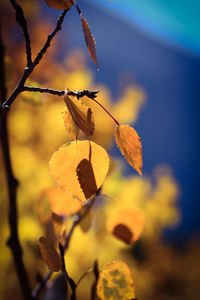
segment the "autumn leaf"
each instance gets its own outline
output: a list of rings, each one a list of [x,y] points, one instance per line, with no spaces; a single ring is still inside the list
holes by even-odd
[[[41,236],[39,239],[39,247],[41,255],[43,259],[47,265],[50,270],[57,272],[61,270],[62,264],[60,256],[53,246],[49,243],[49,242],[45,237]]]
[[[80,15],[82,27],[85,40],[89,53],[97,67],[97,68],[99,67],[98,64],[96,55],[96,51],[95,40],[90,30],[90,29],[89,25],[87,21],[82,15],[82,12]]]
[[[141,175],[142,175],[142,147],[141,143],[140,138],[134,128],[131,127],[127,125],[118,125],[116,129],[115,136],[116,142],[121,152],[130,165]]]
[[[62,112],[64,113],[62,113],[65,126],[68,134],[71,140],[73,140],[77,139],[78,135],[79,129],[72,118],[71,114],[67,108]]]
[[[121,210],[116,214],[116,212],[109,216],[109,217],[106,224],[107,230],[119,239],[126,243],[127,244],[131,244],[135,242],[140,236],[144,228],[145,220],[144,214],[139,208],[135,207],[133,208],[132,208]]]
[[[51,7],[55,9],[59,9],[63,10],[64,9],[68,9],[73,5],[74,1],[72,0],[45,0],[48,6]]]
[[[64,98],[64,100],[70,113],[73,120],[78,127],[88,136],[92,135],[94,131],[94,117],[90,108],[85,105],[85,104],[80,101],[82,100],[77,100],[75,97],[72,99],[66,94]]]
[[[103,183],[108,171],[109,167],[109,158],[107,153],[105,149],[93,142],[87,141],[74,141],[60,147],[60,149],[53,154],[50,160],[49,165],[50,172],[52,176],[56,182],[61,188],[65,190],[68,195],[84,203],[92,193],[96,193]],[[84,159],[90,162],[90,168],[92,168],[92,176],[85,173],[85,163],[83,167],[81,163]],[[92,184],[93,189],[89,191],[85,190],[90,187],[91,181],[91,177],[94,182]],[[81,176],[80,174],[85,174],[86,178],[84,180],[80,180]]]
[[[135,298],[135,294],[134,283],[132,278],[131,273],[127,265],[123,262],[117,260],[110,263],[104,266],[99,275],[99,277],[97,285],[97,293],[98,297],[102,300],[125,300],[129,299],[134,300]]]
[[[46,189],[44,192],[50,203],[51,208],[54,213],[60,215],[67,215],[77,213],[82,207],[81,203],[75,199],[70,195],[65,192],[64,190],[59,187],[51,187],[53,188]]]

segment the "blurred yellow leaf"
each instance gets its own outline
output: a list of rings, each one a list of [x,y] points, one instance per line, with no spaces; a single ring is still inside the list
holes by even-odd
[[[41,255],[43,259],[47,265],[50,270],[57,272],[61,270],[62,265],[60,256],[55,249],[49,242],[45,237],[41,236],[39,239],[39,247]]]
[[[77,139],[79,129],[73,120],[71,114],[67,108],[66,108],[62,114],[63,114],[63,118],[66,129],[69,136],[71,140],[73,140]]]
[[[68,195],[75,198],[83,203],[97,191],[101,186],[107,174],[109,167],[109,158],[107,152],[100,146],[93,142],[87,141],[75,141],[62,146],[61,146],[59,150],[54,153],[51,158],[49,164],[49,168],[52,176],[58,185],[64,189]],[[86,166],[85,161],[88,161]]]
[[[70,113],[75,123],[85,134],[89,136],[93,134],[94,130],[94,117],[90,108],[85,105],[85,104],[80,101],[82,100],[77,100],[75,97],[71,98],[66,94],[64,98],[65,102]]]
[[[97,67],[98,67],[98,64],[96,55],[96,51],[95,40],[90,30],[89,24],[88,23],[86,19],[81,15],[80,14],[81,20],[81,22],[83,31],[86,44],[88,48],[89,53]]]
[[[128,267],[124,262],[118,261],[114,261],[104,266],[99,275],[99,277],[97,285],[97,294],[100,299],[105,300],[125,300],[129,299],[134,300],[135,296],[134,283],[132,278],[131,273]]]
[[[82,207],[81,203],[68,194],[63,190],[59,187],[55,187],[47,189],[46,188],[45,192],[50,202],[51,208],[54,213],[60,215],[65,215],[77,213]]]
[[[121,152],[130,165],[141,175],[142,175],[142,147],[141,143],[140,138],[135,130],[131,127],[127,125],[120,125],[119,127],[118,125],[115,134],[115,136],[116,142]]]
[[[54,213],[52,213],[52,221],[54,233],[56,237],[59,237],[61,233],[64,229],[63,218],[60,216]]]
[[[139,208],[135,207],[136,208],[132,208],[121,210],[116,214],[116,212],[109,216],[109,217],[106,224],[107,230],[119,239],[123,241],[128,244],[131,244],[135,242],[140,236],[142,232],[144,227],[145,219],[144,214]]]
[[[59,237],[59,241],[64,248],[66,240],[67,236],[66,231],[64,228],[63,230],[60,234]]]
[[[56,9],[69,9],[73,4],[73,0],[45,0],[48,6],[53,8]]]

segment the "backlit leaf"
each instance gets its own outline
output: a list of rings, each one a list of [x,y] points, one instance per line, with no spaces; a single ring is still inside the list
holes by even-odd
[[[39,239],[39,247],[41,255],[43,259],[47,265],[50,270],[57,272],[61,270],[61,267],[62,265],[60,256],[55,249],[49,242],[45,237],[41,236]]]
[[[87,141],[74,141],[60,147],[60,149],[53,154],[50,160],[49,164],[49,168],[52,176],[58,185],[65,190],[67,194],[83,203],[96,192],[101,186],[107,174],[109,166],[109,158],[107,153],[105,149],[93,142]],[[91,169],[86,175],[86,170],[89,170],[89,168]],[[87,161],[87,168],[85,163],[81,163]],[[83,175],[85,177],[83,180]]]
[[[95,40],[90,30],[89,24],[88,23],[86,19],[80,13],[81,22],[84,35],[85,40],[89,53],[97,67],[98,67],[98,64],[96,55],[96,51]]]
[[[97,294],[100,299],[105,300],[128,300],[126,299],[134,300],[135,298],[135,294],[134,283],[132,278],[131,273],[128,267],[124,262],[118,261],[114,261],[104,266],[99,275],[99,277],[97,285]]]
[[[78,135],[78,133],[79,129],[72,118],[71,114],[67,108],[66,108],[62,114],[63,114],[63,118],[66,129],[69,136],[71,140],[73,140],[77,139]]]
[[[140,236],[143,230],[145,222],[145,219],[144,214],[139,208],[135,207],[136,208],[131,208],[122,210],[120,211],[116,214],[114,213],[111,215],[109,217],[106,224],[107,230],[119,239],[126,243],[127,244],[131,244],[135,242]]]
[[[73,97],[73,99],[66,94],[64,98],[65,102],[75,124],[87,135],[89,136],[93,134],[94,130],[94,117],[90,108],[88,107],[83,103],[75,97]]]
[[[82,207],[81,203],[77,200],[72,197],[71,195],[67,194],[64,190],[59,187],[55,187],[47,189],[46,188],[45,192],[47,196],[50,203],[51,208],[54,213],[60,215],[65,215],[77,213]]]
[[[69,9],[73,4],[73,0],[45,0],[48,6],[53,8],[56,9],[61,9],[61,10],[65,9]]]
[[[131,127],[127,125],[119,125],[121,126],[117,126],[116,130],[115,135],[116,142],[121,152],[130,165],[141,175],[142,175],[142,147],[141,143],[140,138],[135,130]]]

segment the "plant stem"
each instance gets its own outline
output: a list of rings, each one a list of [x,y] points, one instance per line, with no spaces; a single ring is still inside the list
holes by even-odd
[[[24,86],[22,92],[26,91],[30,92],[34,92],[47,93],[60,96],[65,95],[65,91],[63,90],[64,91],[60,91],[52,89],[46,88],[32,87],[28,86]]]

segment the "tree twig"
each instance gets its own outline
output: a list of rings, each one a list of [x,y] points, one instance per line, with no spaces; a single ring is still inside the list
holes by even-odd
[[[34,69],[39,63],[43,56],[45,52],[46,52],[50,45],[52,40],[56,34],[61,28],[61,26],[64,20],[64,18],[68,10],[64,10],[59,18],[58,18],[56,26],[52,33],[48,35],[47,40],[44,45],[38,53],[35,59],[30,66],[25,68],[24,72],[17,86],[13,92],[7,100],[3,102],[3,103],[0,108],[0,116],[4,115],[5,114],[9,111],[10,107],[20,93],[23,91],[24,85],[27,79]]]
[[[21,27],[23,31],[24,36],[26,45],[27,65],[28,68],[32,63],[31,45],[31,43],[28,30],[26,19],[25,19],[22,7],[14,0],[10,0],[11,3],[13,7],[16,11],[16,19],[18,23]]]
[[[18,182],[13,173],[11,162],[9,145],[8,140],[7,119],[7,115],[4,115],[0,122],[0,126],[1,130],[0,134],[2,146],[3,157],[4,161],[7,180],[8,193],[9,203],[9,218],[10,236],[7,242],[7,244],[11,249],[17,274],[23,295],[26,300],[32,299],[31,294],[31,290],[26,270],[23,262],[22,255],[22,251],[19,239],[18,232],[18,222],[17,199],[17,194],[16,196],[17,190]],[[5,49],[2,41],[1,34],[1,27],[0,29],[0,71],[1,69],[0,76],[0,94],[2,103],[6,98],[6,93],[5,72],[4,59]]]
[[[76,285],[72,278],[68,275],[65,265],[64,253],[65,251],[64,252],[64,248],[59,242],[59,248],[62,264],[62,272],[70,286],[72,294],[71,295],[71,300],[76,300]]]
[[[32,292],[32,296],[35,300],[38,297],[42,289],[46,284],[50,278],[53,272],[51,271],[49,271],[43,279]],[[67,235],[64,247],[65,252],[68,249],[70,240],[72,236],[74,230],[80,221],[80,219],[79,215],[75,215],[74,218],[73,223],[70,230]]]
[[[64,90],[60,91],[52,89],[47,88],[33,87],[28,86],[24,86],[22,92],[24,91],[33,92],[47,93],[60,96],[65,95],[65,91]]]

